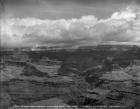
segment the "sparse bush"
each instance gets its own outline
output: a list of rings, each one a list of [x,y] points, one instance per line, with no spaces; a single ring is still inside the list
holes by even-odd
[[[77,79],[76,81],[75,79],[75,84],[70,87],[69,88],[69,93],[66,94],[71,98],[71,99],[77,107],[82,107],[86,98],[84,95],[84,94],[89,87],[88,83],[84,80],[82,79]]]

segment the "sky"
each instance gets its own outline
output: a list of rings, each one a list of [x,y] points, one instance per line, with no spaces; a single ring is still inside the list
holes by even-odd
[[[1,40],[1,45],[8,47],[30,47],[38,45],[55,46],[69,46],[90,45],[99,44],[103,42],[110,42],[115,43],[115,42],[119,43],[138,44],[140,43],[140,0],[1,0],[0,10],[0,18]]]

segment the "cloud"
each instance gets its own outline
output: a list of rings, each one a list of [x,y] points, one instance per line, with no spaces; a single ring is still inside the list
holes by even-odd
[[[124,3],[128,4],[133,3],[139,4],[140,2],[140,0],[1,0],[5,2],[5,4],[12,5],[38,5],[44,3],[50,3],[56,5],[60,5],[69,3],[72,4],[70,3],[77,4],[85,4],[83,5],[89,4],[93,4],[104,3],[102,4],[109,3],[116,3],[120,4]]]
[[[95,44],[103,42],[108,42],[112,41],[117,42],[121,42],[140,43],[140,9],[132,6],[126,9],[119,12],[117,12],[113,13],[111,17],[107,19],[101,19],[95,18],[97,17],[93,15],[83,16],[79,19],[75,18],[66,20],[66,19],[51,20],[47,19],[41,20],[43,19],[31,18],[16,18],[2,19],[0,20],[1,26],[1,41],[3,46],[33,46],[37,44],[50,45],[78,45],[91,44]]]

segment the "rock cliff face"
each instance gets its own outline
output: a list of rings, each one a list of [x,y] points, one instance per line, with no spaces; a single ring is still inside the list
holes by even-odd
[[[129,109],[138,109],[140,102],[139,98],[140,96],[140,48],[133,46],[126,47],[116,46],[103,46],[85,48],[85,47],[70,51],[66,50],[46,51],[23,51],[17,54],[15,59],[13,51],[2,52],[1,65],[0,69],[1,73],[0,86],[2,87],[0,96],[2,109],[7,109],[16,105],[20,106],[23,105],[41,105],[43,106],[48,105],[52,105],[52,102],[56,102],[56,105],[71,106],[76,106],[80,108],[83,106],[98,106],[102,105],[107,106],[125,106]]]

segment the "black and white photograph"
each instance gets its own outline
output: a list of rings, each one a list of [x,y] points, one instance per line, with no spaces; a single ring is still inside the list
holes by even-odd
[[[140,109],[140,0],[0,0],[0,109]]]

